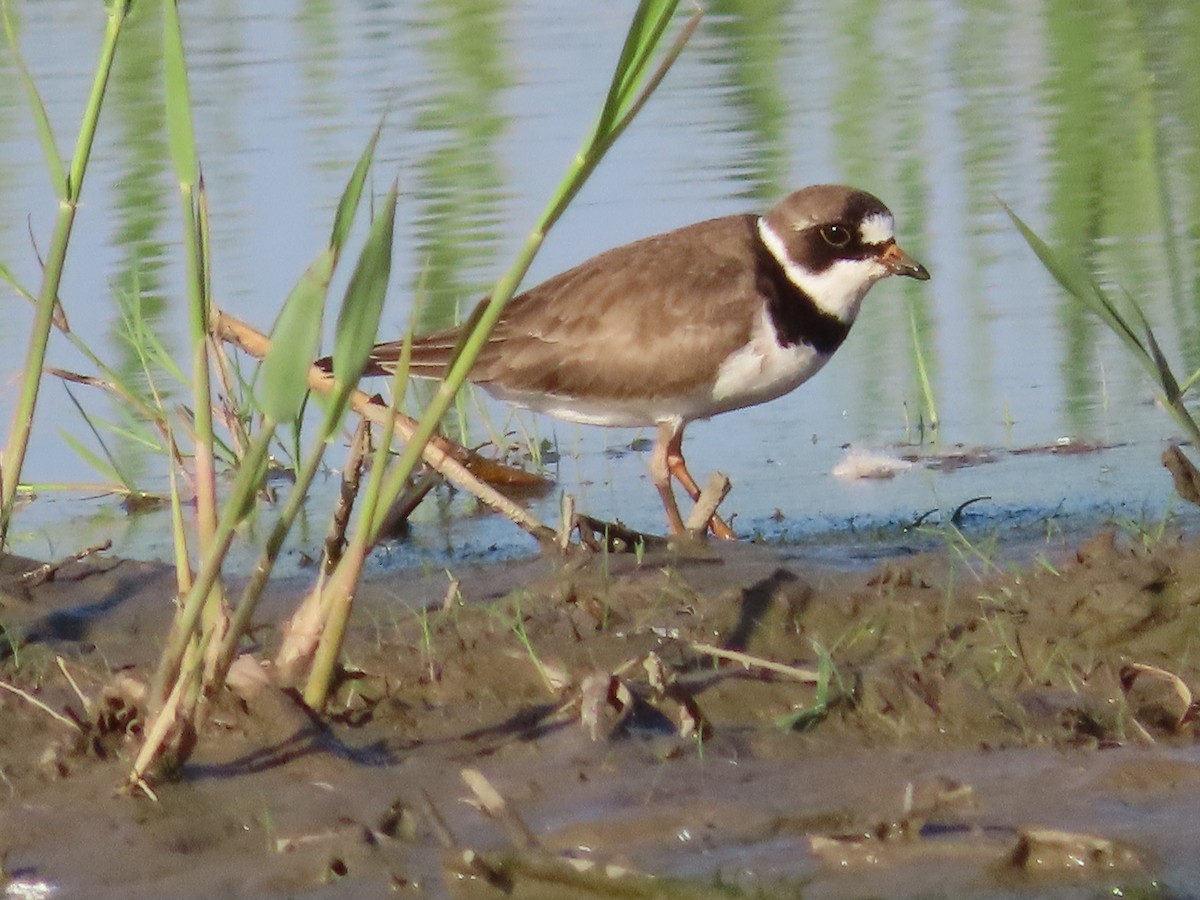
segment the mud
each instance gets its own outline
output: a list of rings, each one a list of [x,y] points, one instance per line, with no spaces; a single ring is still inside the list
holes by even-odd
[[[159,801],[118,792],[140,732],[139,687],[149,676],[171,612],[173,577],[163,568],[128,561],[84,560],[33,586],[18,577],[31,563],[9,557],[0,570],[0,847],[6,896],[109,897],[309,896],[636,897],[1200,896],[1200,765],[1191,688],[1200,682],[1200,545],[1195,540],[1104,532],[1074,547],[1045,547],[1014,565],[953,539],[940,554],[890,559],[863,574],[813,567],[754,544],[710,545],[688,556],[596,556],[585,562],[542,559],[453,572],[403,575],[367,584],[358,599],[345,674],[329,717],[319,719],[273,689],[224,697],[181,780],[159,786]],[[259,615],[258,649],[267,649],[303,586],[280,585]]]

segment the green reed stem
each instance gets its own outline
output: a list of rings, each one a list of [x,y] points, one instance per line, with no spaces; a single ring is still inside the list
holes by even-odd
[[[609,149],[627,127],[663,79],[699,23],[702,14],[699,10],[690,18],[660,64],[642,87],[646,69],[678,4],[678,0],[643,0],[636,13],[599,120],[584,147],[580,150],[509,270],[496,284],[444,381],[440,384],[418,424],[417,429],[384,485],[385,497],[398,497],[428,442],[458,392],[507,303],[515,293],[547,235]],[[382,503],[371,525],[372,536],[377,535],[388,505]]]
[[[910,306],[910,323],[917,373],[921,389],[925,412],[928,422],[928,426],[931,431],[936,431],[939,426],[939,416],[932,384],[928,372],[924,349],[918,327],[914,309]]]
[[[152,709],[160,708],[175,681],[187,645],[192,638],[202,612],[207,633],[221,630],[224,614],[219,574],[237,522],[251,502],[273,428],[266,425],[247,450],[235,483],[239,486],[218,519],[216,488],[216,462],[210,353],[211,265],[206,194],[196,145],[185,50],[177,0],[163,0],[163,61],[166,121],[169,147],[178,182],[184,231],[185,275],[191,368],[193,430],[193,473],[195,496],[197,548],[202,574],[192,585],[175,620],[168,645],[152,686]],[[194,708],[195,693],[190,685],[185,709]]]
[[[170,690],[171,675],[182,660],[182,642],[189,640],[196,623],[189,606],[198,584],[204,583],[205,595],[200,599],[207,609],[206,623],[214,628],[221,613],[216,577],[232,536],[235,510],[227,509],[225,519],[234,518],[219,538],[218,525],[211,376],[209,355],[210,277],[207,207],[195,139],[182,29],[176,0],[163,0],[163,37],[165,104],[169,148],[177,176],[184,230],[185,274],[191,367],[194,442],[193,456],[198,554],[209,576],[194,583],[172,633],[167,657],[174,657],[174,665],[168,670],[160,666],[152,696],[158,706]],[[239,479],[248,472],[255,475],[262,460],[239,472]],[[179,619],[190,622],[181,632]],[[265,442],[259,442],[265,459]]]
[[[210,690],[215,691],[222,685],[236,654],[241,637],[245,633],[292,526],[304,507],[311,484],[320,471],[327,445],[323,440],[313,445],[298,473],[287,500],[264,545],[256,562],[249,581],[245,586],[231,616],[230,623],[222,642],[210,683]]]
[[[151,708],[157,710],[170,691],[177,677],[189,641],[193,636],[207,601],[218,582],[225,556],[231,544],[236,527],[243,517],[243,513],[253,503],[276,424],[267,420],[252,440],[240,465],[228,498],[210,536],[207,549],[201,551],[201,566],[188,592],[183,599],[174,621],[152,685]]]
[[[118,42],[131,2],[110,2],[107,11],[108,18],[100,56],[67,177],[63,178],[61,165],[45,111],[35,84],[20,54],[7,4],[2,9],[6,31],[29,95],[59,204],[59,208],[46,258],[23,370],[20,389],[7,442],[2,456],[3,464],[0,476],[0,549],[5,544],[31,432],[48,342],[75,217]]]
[[[325,611],[323,628],[304,691],[305,702],[313,709],[320,709],[325,705],[333,680],[353,604],[354,592],[376,534],[370,526],[376,510],[383,500],[382,489],[393,438],[397,406],[407,390],[412,348],[412,330],[405,337],[392,382],[391,398],[383,428],[384,439],[377,446],[357,525],[333,575],[325,587],[322,598],[328,605]]]
[[[390,451],[397,404],[403,395],[402,390],[393,391],[384,426],[385,440],[380,440],[375,452],[358,524],[341,559],[323,592],[322,601],[327,602],[321,635],[304,691],[304,700],[311,708],[319,710],[324,706],[333,680],[348,624],[356,587],[372,543],[374,532],[368,525],[374,518],[381,504],[381,491]],[[407,377],[406,367],[398,367],[394,381],[399,387]]]
[[[339,203],[329,246],[317,256],[288,296],[272,330],[272,344],[260,369],[263,421],[260,431],[250,440],[233,485],[206,547],[200,548],[201,568],[185,592],[152,684],[151,707],[161,713],[175,685],[184,684],[211,695],[221,687],[236,654],[237,647],[288,534],[298,514],[341,415],[335,402],[328,411],[319,442],[315,445],[261,553],[255,569],[226,628],[207,679],[202,679],[203,649],[214,636],[214,628],[206,628],[197,649],[188,654],[202,615],[219,613],[213,598],[219,599],[218,580],[238,522],[253,502],[277,422],[295,421],[303,410],[309,361],[316,354],[328,288],[360,200],[379,135],[377,128],[358,162]],[[387,279],[364,279],[359,272],[379,266],[390,271],[396,190],[393,185],[365,249],[344,302],[381,306]],[[132,776],[136,782],[160,754],[171,730],[153,721]],[[198,727],[196,702],[181,703],[179,714]],[[176,529],[177,563],[188,564],[181,531]],[[367,281],[379,296],[363,298],[362,282]],[[200,236],[207,237],[201,204]],[[207,243],[203,244],[198,259],[207,258]],[[206,278],[201,301],[210,296]],[[185,145],[178,151],[185,160],[190,150]],[[207,323],[200,346],[207,343]]]

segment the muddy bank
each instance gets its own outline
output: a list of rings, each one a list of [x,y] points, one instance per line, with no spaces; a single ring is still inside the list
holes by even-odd
[[[620,896],[1101,896],[1199,895],[1200,767],[1189,687],[1199,684],[1200,544],[1177,538],[1154,541],[1107,531],[1075,548],[1048,548],[1015,567],[962,542],[939,554],[885,561],[866,574],[801,565],[762,545],[711,546],[701,559],[602,557],[566,566],[549,559],[455,571],[456,590],[441,572],[371,583],[359,598],[346,675],[329,719],[317,720],[284,695],[227,696],[181,781],[161,787],[159,802],[116,794],[139,730],[136,683],[146,678],[165,631],[173,582],[170,573],[146,564],[92,560],[28,589],[15,580],[22,561],[7,558],[0,574],[3,681],[25,695],[0,690],[0,841],[10,897],[44,883],[59,896]],[[283,585],[261,613],[256,639],[271,647],[274,624],[295,599]],[[463,770],[477,771],[509,804],[502,812],[481,784],[469,788]]]

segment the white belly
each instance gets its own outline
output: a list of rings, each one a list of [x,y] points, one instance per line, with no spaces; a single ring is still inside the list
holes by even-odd
[[[790,392],[807,380],[823,367],[830,357],[803,343],[781,348],[769,326],[756,330],[750,343],[727,358],[722,364],[711,393],[713,407],[708,415],[769,401]]]

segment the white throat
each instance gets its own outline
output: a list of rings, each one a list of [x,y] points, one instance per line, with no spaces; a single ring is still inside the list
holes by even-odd
[[[888,274],[886,267],[875,258],[837,260],[823,272],[814,272],[789,258],[785,244],[763,217],[758,218],[758,231],[764,245],[781,266],[789,281],[809,296],[820,310],[848,324],[854,321],[859,311],[863,297],[873,284]],[[883,223],[873,223],[872,234],[877,236]]]

